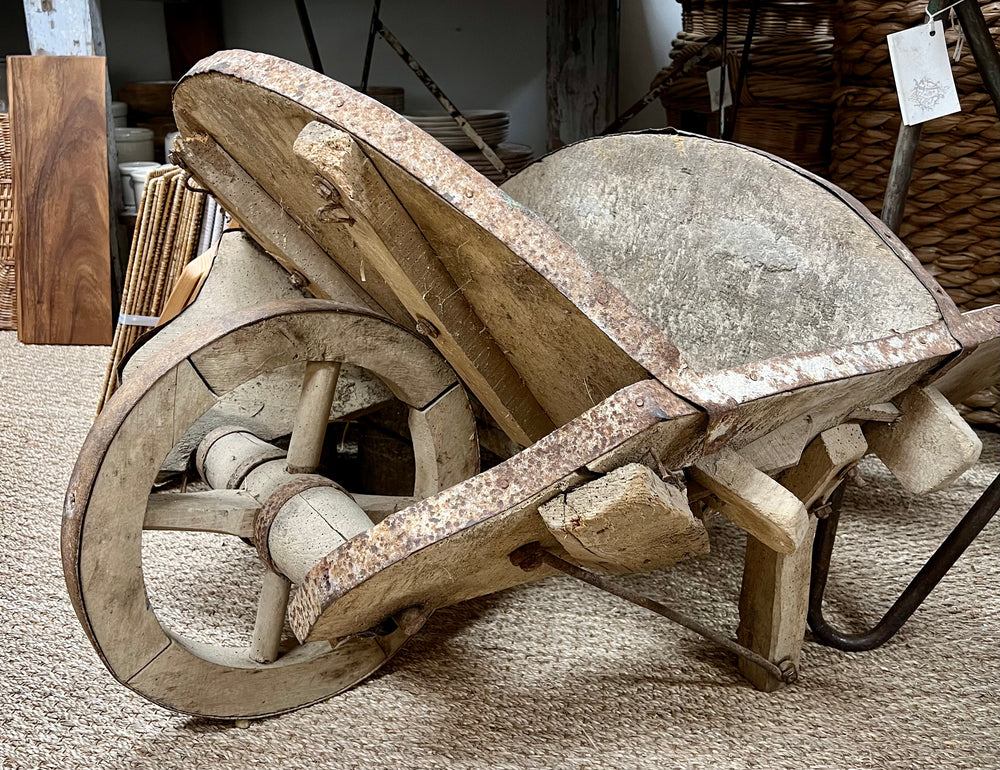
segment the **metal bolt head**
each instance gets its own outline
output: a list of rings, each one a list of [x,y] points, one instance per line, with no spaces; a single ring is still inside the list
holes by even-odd
[[[793,684],[797,682],[799,677],[797,669],[791,659],[786,658],[778,663],[778,667],[781,672],[783,682],[787,684]]]
[[[429,337],[433,339],[438,337],[440,333],[434,324],[422,317],[418,317],[416,320],[416,331],[421,334]]]
[[[314,175],[312,182],[314,190],[322,199],[339,202],[341,196],[334,186],[320,175]]]

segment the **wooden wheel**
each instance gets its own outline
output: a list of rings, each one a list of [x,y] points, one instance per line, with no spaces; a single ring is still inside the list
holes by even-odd
[[[408,634],[386,628],[370,636],[292,646],[270,663],[259,663],[269,655],[250,649],[269,636],[276,651],[289,589],[281,576],[268,571],[258,609],[258,627],[249,647],[231,647],[191,640],[166,627],[149,606],[143,571],[143,529],[149,527],[250,535],[261,502],[236,489],[150,496],[159,465],[191,425],[228,392],[262,373],[305,360],[309,364],[287,462],[298,471],[311,471],[326,427],[322,403],[332,396],[339,362],[351,363],[377,375],[409,409],[416,473],[414,497],[421,498],[468,478],[479,469],[474,420],[463,388],[446,362],[420,339],[373,312],[317,300],[296,300],[255,307],[182,337],[155,356],[120,389],[95,422],[78,458],[66,497],[62,539],[64,571],[76,613],[105,664],[119,681],[155,702],[177,711],[215,718],[259,717],[288,711],[325,699],[366,678],[400,648]],[[392,509],[393,501],[376,498],[366,500],[374,509]]]

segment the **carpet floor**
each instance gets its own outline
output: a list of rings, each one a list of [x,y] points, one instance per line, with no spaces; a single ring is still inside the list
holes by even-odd
[[[11,768],[1000,768],[1000,522],[994,520],[895,639],[874,652],[845,655],[806,639],[799,684],[776,694],[757,693],[736,674],[733,658],[679,627],[564,577],[482,598],[436,613],[422,633],[373,678],[332,700],[292,714],[237,727],[170,713],[117,684],[106,672],[75,619],[63,582],[58,543],[62,498],[75,458],[92,421],[108,349],[20,346],[12,332],[0,334],[0,733],[0,768]],[[857,629],[876,620],[1000,468],[1000,444],[996,433],[983,433],[983,460],[947,491],[919,499],[909,498],[871,457],[862,466],[863,485],[848,492],[828,590],[827,616],[839,625]],[[227,578],[258,569],[240,541],[210,535],[155,543],[147,567],[152,597],[205,588],[190,617],[164,597],[164,616],[210,641],[219,629],[251,622],[253,591],[234,590]],[[713,553],[665,572],[625,578],[624,582],[732,634],[736,626],[743,543],[741,532],[719,517],[708,521]]]

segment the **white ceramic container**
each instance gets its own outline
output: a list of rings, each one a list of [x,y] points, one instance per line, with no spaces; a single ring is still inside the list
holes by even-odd
[[[151,129],[139,128],[116,127],[114,131],[119,163],[126,162],[153,161],[154,157],[154,134]]]
[[[119,172],[122,183],[124,213],[137,213],[137,208],[138,202],[134,194],[131,172],[143,169],[151,170],[160,166],[156,162],[148,161],[141,161],[137,162],[131,162],[119,163]]]
[[[111,110],[113,118],[113,125],[117,128],[123,128],[127,126],[127,119],[128,107],[127,103],[118,101],[112,101],[111,106]]]

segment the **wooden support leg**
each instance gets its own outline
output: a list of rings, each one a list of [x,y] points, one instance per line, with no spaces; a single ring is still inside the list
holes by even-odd
[[[815,532],[816,518],[810,515],[805,545],[789,555],[779,553],[748,534],[740,605],[739,642],[775,663],[789,660],[796,668],[806,627],[812,552],[810,546]],[[843,471],[865,455],[868,447],[858,425],[850,424],[838,426],[822,433],[806,449],[799,464],[782,474],[777,480],[808,507],[832,493]],[[783,683],[760,667],[741,658],[738,669],[756,688],[769,692],[779,689]]]

